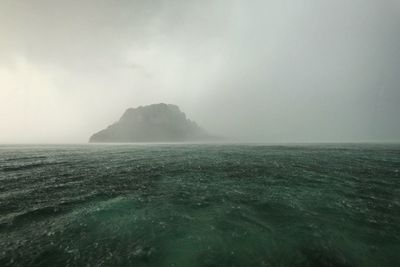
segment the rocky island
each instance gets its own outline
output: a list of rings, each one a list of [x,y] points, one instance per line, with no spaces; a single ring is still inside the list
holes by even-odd
[[[185,114],[176,105],[160,103],[146,106],[141,106],[137,108],[131,108],[127,109],[119,121],[96,133],[91,136],[89,142],[93,143],[100,142],[176,142],[199,141],[209,141],[216,138],[207,133],[193,121],[187,118]]]

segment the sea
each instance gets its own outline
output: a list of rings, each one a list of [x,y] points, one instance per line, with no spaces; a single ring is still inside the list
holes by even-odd
[[[0,266],[187,266],[210,267],[239,266],[400,266],[400,144],[296,144],[290,145],[236,144],[86,144],[82,145],[0,145]]]

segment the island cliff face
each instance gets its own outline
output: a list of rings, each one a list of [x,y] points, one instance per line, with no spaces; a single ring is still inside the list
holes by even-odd
[[[111,125],[107,128],[98,132],[91,136],[89,142],[173,142],[196,141],[204,141],[214,139],[204,131],[194,122],[186,118],[186,115],[176,105],[160,103],[147,106],[141,106],[137,108],[128,108],[118,122]]]

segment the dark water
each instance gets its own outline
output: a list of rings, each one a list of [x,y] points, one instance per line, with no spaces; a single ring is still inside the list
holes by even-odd
[[[87,145],[83,146],[0,146],[0,266],[249,266],[400,266],[400,145],[361,145],[289,146],[232,145]]]

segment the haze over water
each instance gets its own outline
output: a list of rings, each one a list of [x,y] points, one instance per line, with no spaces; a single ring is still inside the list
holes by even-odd
[[[0,0],[0,266],[141,266],[146,267],[305,266],[309,267],[400,266],[400,88],[400,0],[151,0]],[[107,144],[86,144],[90,142],[173,142],[177,143]],[[212,143],[187,143],[208,140]]]
[[[400,5],[398,0],[314,0],[302,1],[280,0],[207,0],[197,1],[175,0],[170,1],[104,0],[59,1],[1,0],[0,5],[0,110],[0,143],[85,143],[93,133],[115,122],[127,108],[158,103],[176,104],[192,119],[211,133],[234,141],[257,142],[400,142],[400,125],[398,121],[400,94]]]

